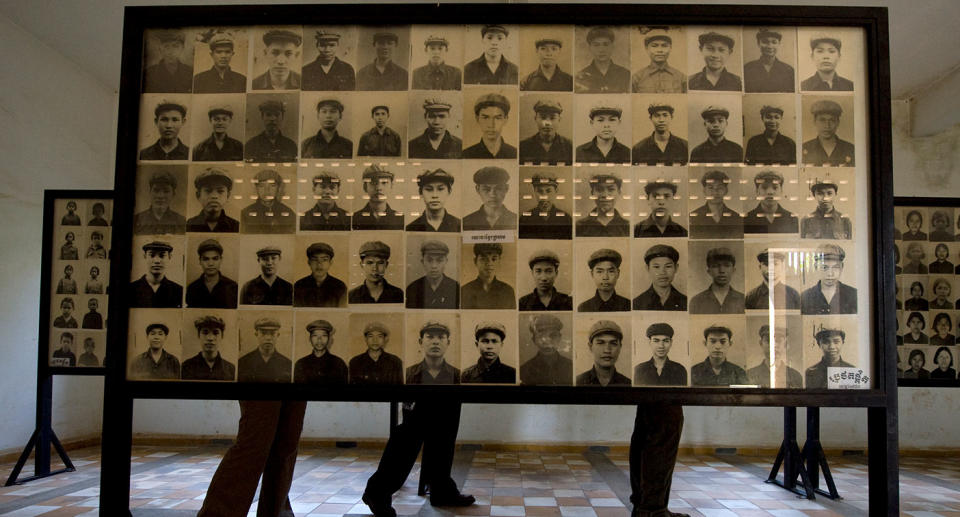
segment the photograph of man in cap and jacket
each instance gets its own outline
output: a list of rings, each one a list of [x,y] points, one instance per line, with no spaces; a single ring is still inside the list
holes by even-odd
[[[801,298],[801,313],[805,315],[848,314],[857,314],[857,289],[840,281],[844,266],[845,252],[843,248],[835,244],[824,244],[818,245],[814,254],[814,269],[819,279],[815,285],[803,291]]]
[[[254,323],[254,335],[257,341],[257,348],[240,357],[238,361],[238,382],[263,382],[286,383],[291,382],[292,361],[277,350],[278,342],[281,337],[281,324],[277,319],[270,317],[260,317]]]
[[[788,342],[789,336],[787,325],[781,324],[774,324],[772,340],[774,345],[774,372],[771,376],[771,328],[769,324],[762,324],[759,330],[759,339],[758,343],[764,357],[760,364],[747,370],[747,376],[751,384],[766,388],[772,387],[777,388],[803,388],[803,377],[798,371],[788,365]]]
[[[560,385],[571,386],[573,381],[573,363],[571,359],[560,352],[562,337],[563,321],[551,314],[539,314],[532,316],[529,321],[530,342],[537,348],[537,352],[533,357],[522,364],[520,368],[520,380],[522,385]]]
[[[672,347],[675,332],[672,326],[667,323],[660,322],[649,325],[645,332],[652,355],[649,360],[638,364],[634,369],[634,384],[638,386],[687,386],[687,371],[683,365],[670,359],[668,355]]]
[[[413,70],[412,89],[423,90],[461,90],[462,75],[459,68],[446,64],[445,59],[446,55],[449,50],[449,41],[441,35],[431,34],[424,40],[424,52],[427,57],[427,64]]]
[[[616,363],[622,350],[623,332],[618,323],[608,320],[598,320],[591,327],[588,334],[587,346],[593,358],[593,364],[590,369],[578,375],[575,382],[575,386],[630,386],[630,379],[616,371]]]
[[[349,291],[348,300],[350,304],[369,303],[404,303],[404,293],[401,288],[388,283],[385,276],[391,254],[391,250],[388,245],[380,241],[368,241],[361,245],[358,253],[364,278],[362,283]]]
[[[476,363],[464,369],[461,376],[461,383],[489,383],[516,384],[516,369],[503,363],[500,356],[506,336],[506,329],[502,323],[491,321],[481,321],[474,328],[475,345],[479,353],[479,357]]]
[[[446,101],[435,97],[424,101],[423,105],[426,127],[422,134],[409,141],[408,148],[408,156],[412,158],[433,159],[460,159],[462,149],[462,140],[451,134],[447,128],[450,118],[452,105]]]
[[[811,184],[810,189],[817,203],[816,209],[802,219],[800,227],[801,238],[820,239],[841,239],[846,240],[852,238],[852,222],[836,208],[835,203],[838,193],[838,185],[834,179],[815,178]]]
[[[691,298],[689,308],[691,314],[744,314],[745,296],[731,285],[736,269],[736,257],[733,251],[727,247],[716,247],[708,250],[706,256],[706,271],[712,280],[710,285],[703,291]]]
[[[450,329],[446,324],[436,321],[426,321],[419,331],[418,345],[423,355],[422,361],[406,368],[405,384],[460,384],[460,370],[448,363],[445,359],[445,354],[450,345]]]
[[[566,212],[557,207],[559,182],[555,173],[549,170],[544,170],[533,175],[531,179],[531,186],[534,194],[533,199],[536,204],[532,207],[521,211],[519,219],[519,239],[549,239],[568,240],[572,238],[573,224],[572,217]]]
[[[785,258],[784,253],[765,249],[757,255],[762,283],[746,294],[745,309],[769,309],[772,296],[774,309],[799,310],[801,302],[800,294],[793,288],[785,284],[786,276]],[[773,286],[773,291],[771,296],[770,288],[771,282]]]
[[[352,217],[352,229],[357,230],[403,230],[403,214],[391,208],[388,202],[394,187],[394,173],[374,163],[365,169],[362,176],[363,183],[362,188],[368,199],[367,203],[359,210],[354,211]]]
[[[183,287],[179,284],[166,277],[166,271],[172,256],[173,247],[167,242],[157,240],[145,243],[142,247],[147,272],[129,285],[130,307],[149,308],[182,308],[183,292]]]
[[[816,35],[810,39],[811,58],[816,68],[814,75],[802,81],[801,86],[801,91],[854,91],[854,85],[851,80],[841,77],[837,72],[836,68],[841,57],[841,50],[842,44],[839,38],[823,35]]]
[[[523,311],[555,311],[559,310],[568,311],[572,310],[572,297],[567,294],[559,292],[554,285],[558,275],[560,261],[558,255],[551,250],[544,249],[534,252],[530,257],[528,263],[535,285],[533,292],[526,294],[518,300],[518,310]]]
[[[235,54],[235,46],[233,33],[220,30],[212,30],[202,35],[207,37],[206,42],[209,48],[209,53],[213,64],[210,69],[196,74],[193,79],[193,93],[202,94],[225,93],[244,93],[246,89],[246,76],[231,69],[230,63]]]
[[[184,216],[172,209],[171,203],[175,201],[178,182],[177,178],[169,169],[161,169],[151,173],[149,180],[149,195],[150,201],[149,205],[145,210],[134,215],[132,227],[134,234],[148,234],[152,235],[171,234],[182,234],[185,230],[186,220]]]
[[[426,170],[417,176],[418,192],[424,203],[424,210],[422,214],[406,226],[405,231],[442,232],[459,232],[461,224],[459,218],[453,216],[447,211],[446,206],[452,192],[455,177],[441,168],[433,170]]]
[[[504,127],[509,122],[510,105],[509,100],[502,95],[495,93],[489,93],[479,97],[474,104],[475,118],[481,133],[481,138],[479,142],[465,149],[462,157],[468,159],[517,159],[517,149],[504,141],[501,135]]]
[[[397,356],[386,351],[385,348],[389,345],[390,331],[388,327],[379,321],[372,321],[364,326],[362,335],[367,350],[349,360],[349,378],[351,384],[403,384],[402,360]]]
[[[784,113],[783,109],[778,106],[763,105],[760,110],[760,117],[764,126],[764,131],[749,138],[746,148],[744,161],[749,165],[791,165],[796,163],[796,144],[794,140],[781,133],[780,128]]]
[[[278,275],[282,252],[280,248],[274,245],[266,245],[256,252],[260,273],[259,275],[245,283],[240,294],[241,304],[252,305],[292,305],[293,297],[293,288],[292,284]]]
[[[192,88],[193,71],[192,64],[193,52],[188,53],[191,64],[185,64],[181,59],[185,46],[185,36],[181,31],[163,29],[154,31],[152,35],[158,44],[155,49],[159,54],[158,62],[144,69],[143,88],[145,93],[189,93]]]
[[[592,58],[591,63],[576,73],[574,84],[576,93],[628,93],[630,89],[630,74],[629,70],[613,62],[614,46],[616,37],[614,31],[610,27],[599,26],[590,28],[586,35],[587,47]]]
[[[692,149],[690,158],[690,162],[697,163],[737,163],[743,161],[743,148],[737,143],[726,138],[725,134],[727,129],[730,113],[727,108],[720,106],[707,106],[701,113],[707,136],[706,140]]]
[[[516,301],[513,287],[495,277],[502,264],[503,246],[499,243],[475,243],[473,247],[473,262],[477,270],[477,278],[463,285],[461,293],[461,309],[514,309]]]
[[[233,185],[233,180],[228,176],[226,171],[218,167],[208,167],[198,174],[194,181],[196,196],[201,208],[200,213],[186,221],[186,232],[197,232],[234,233],[239,232],[240,222],[227,215],[225,209],[230,200],[230,195]]]
[[[473,176],[476,191],[482,203],[479,209],[463,218],[463,231],[506,230],[515,229],[517,224],[517,214],[509,210],[504,204],[509,187],[510,176],[505,169],[495,166],[485,166],[475,172]]]
[[[704,69],[690,76],[688,85],[690,90],[734,91],[738,92],[742,91],[742,83],[740,77],[728,71],[726,65],[733,52],[735,40],[727,35],[712,31],[698,35],[699,49],[705,63]]]
[[[390,117],[390,107],[384,104],[371,107],[371,117],[375,125],[360,136],[358,147],[357,156],[387,156],[400,157],[402,148],[402,139],[399,133],[386,125]]]
[[[331,98],[324,98],[318,101],[316,108],[317,118],[319,122],[319,129],[316,134],[305,139],[301,145],[301,158],[310,158],[314,159],[327,158],[353,158],[353,145],[352,141],[340,135],[337,128],[343,117],[344,106],[339,100]]]
[[[618,141],[616,137],[616,133],[621,123],[622,108],[610,102],[601,102],[591,107],[589,113],[590,125],[595,133],[594,139],[576,147],[576,161],[591,163],[630,163],[630,148]]]
[[[237,308],[238,290],[238,285],[235,281],[224,276],[221,271],[221,266],[224,250],[221,244],[216,239],[208,239],[201,242],[197,248],[198,259],[202,271],[201,275],[187,286],[186,295],[186,303],[189,308],[208,308],[233,309]]]
[[[658,164],[673,165],[685,165],[688,161],[689,152],[687,140],[680,138],[671,132],[670,125],[673,121],[674,113],[674,107],[664,102],[651,103],[647,112],[655,130],[651,135],[638,141],[631,150],[632,156],[632,164],[637,165],[654,165]]]
[[[292,162],[296,160],[297,154],[297,144],[291,139],[283,135],[281,129],[285,115],[286,107],[284,103],[278,100],[269,99],[261,102],[258,107],[264,128],[262,132],[251,138],[245,143],[245,160],[256,162]]]
[[[314,242],[307,247],[306,253],[310,274],[296,281],[293,286],[294,295],[293,302],[294,307],[345,307],[347,303],[347,289],[345,283],[328,273],[335,254],[332,246],[324,242]]]
[[[622,263],[622,257],[620,253],[612,249],[602,248],[591,253],[587,263],[591,277],[596,287],[595,295],[591,298],[578,305],[577,312],[599,312],[630,311],[630,300],[616,293],[616,287],[620,274],[620,267]]]
[[[351,216],[336,203],[340,199],[341,185],[341,179],[337,173],[324,168],[311,179],[313,198],[317,202],[300,217],[300,231],[349,231],[351,227]]]
[[[489,24],[483,26],[480,31],[482,52],[481,56],[467,63],[464,67],[464,84],[493,84],[516,85],[518,81],[518,70],[517,65],[509,61],[502,53],[507,45],[506,41],[509,36],[509,31],[505,26],[497,24]]]
[[[220,346],[223,340],[226,326],[224,320],[218,316],[206,315],[194,320],[194,324],[200,344],[201,350],[194,356],[183,361],[181,367],[181,380],[200,380],[231,381],[235,379],[236,366],[223,358],[220,352]]]
[[[133,379],[147,380],[180,379],[180,362],[178,358],[164,349],[165,345],[171,331],[166,324],[154,322],[147,325],[145,330],[147,343],[147,350],[133,358],[129,368],[129,377]]]
[[[692,386],[724,386],[750,384],[744,369],[728,360],[727,354],[733,344],[733,332],[729,327],[713,324],[704,329],[704,345],[707,350],[707,356],[703,362],[693,365],[691,369]]]
[[[302,89],[306,91],[347,91],[356,89],[356,82],[354,68],[350,64],[340,60],[337,55],[342,35],[326,29],[317,29],[315,33],[315,40],[318,54],[315,60],[303,66],[302,71]]]
[[[210,107],[208,111],[208,116],[212,131],[211,135],[194,147],[192,157],[193,161],[243,161],[243,145],[240,141],[229,136],[227,131],[233,120],[234,113],[231,107],[225,104],[217,104]]]
[[[293,382],[321,385],[345,385],[348,381],[348,371],[347,364],[339,357],[333,354],[330,349],[334,343],[335,328],[328,320],[318,319],[306,324],[306,329],[311,349],[307,355],[297,360],[294,366]]]
[[[644,37],[644,48],[649,56],[650,64],[633,74],[631,82],[633,93],[687,93],[687,77],[683,72],[669,65],[668,60],[673,47],[673,39],[668,33],[668,28],[657,28],[647,31]]]
[[[252,90],[296,90],[301,88],[301,76],[294,68],[299,68],[302,39],[300,35],[286,29],[273,29],[265,32],[262,37],[264,46],[263,53],[266,71],[252,80]]]
[[[690,212],[690,237],[697,239],[743,239],[743,220],[741,214],[726,205],[725,200],[729,192],[729,187],[734,181],[721,169],[711,169],[704,173],[700,181],[703,191],[704,204]]]
[[[757,173],[754,178],[756,197],[759,201],[757,206],[748,212],[744,218],[744,233],[751,234],[766,234],[787,233],[794,234],[798,232],[799,226],[798,218],[791,212],[782,207],[780,203],[785,197],[783,189],[785,184],[783,175],[771,168]]]
[[[802,147],[803,163],[806,165],[827,167],[850,166],[855,166],[855,148],[854,144],[840,138],[837,134],[843,109],[839,103],[828,99],[821,99],[814,102],[810,108],[817,136],[803,143]]]
[[[581,237],[628,237],[630,233],[630,224],[615,207],[618,199],[622,198],[622,188],[623,180],[618,175],[611,173],[601,173],[592,175],[589,180],[589,198],[594,200],[595,206],[585,215],[576,221],[576,236]]]
[[[688,237],[688,230],[673,220],[673,213],[677,211],[676,207],[678,186],[676,182],[659,180],[648,182],[644,185],[644,190],[649,209],[648,217],[634,226],[634,238],[655,238]]]
[[[559,163],[570,164],[573,159],[573,144],[571,140],[559,134],[558,129],[563,109],[560,103],[551,99],[542,99],[536,101],[533,107],[535,122],[537,126],[537,132],[519,143],[519,163],[549,164],[554,165]]]
[[[756,41],[760,51],[760,58],[744,64],[744,76],[745,92],[753,93],[795,92],[795,77],[794,68],[780,60],[777,56],[783,38],[778,29],[764,27],[757,30]]]
[[[296,214],[293,209],[282,202],[285,191],[285,182],[276,169],[263,169],[255,175],[252,182],[255,186],[257,197],[253,203],[242,209],[241,214],[241,231],[246,234],[293,234],[296,229]]]
[[[404,91],[408,89],[408,71],[394,61],[394,55],[399,43],[398,35],[393,32],[377,31],[372,36],[372,44],[374,48],[375,56],[374,61],[360,68],[357,74],[357,89],[363,91]]]
[[[657,244],[650,247],[644,254],[644,260],[651,283],[650,287],[633,299],[633,310],[654,310],[687,311],[687,297],[673,286],[673,281],[678,271],[679,265],[679,252],[671,246],[662,244]]]
[[[186,121],[187,110],[185,106],[177,102],[162,100],[154,109],[154,122],[159,136],[156,142],[149,146],[140,150],[139,155],[139,160],[188,160],[189,148],[180,140],[179,135]]]
[[[822,359],[817,363],[805,370],[805,387],[809,389],[828,389],[828,367],[842,367],[851,368],[855,365],[842,360],[842,347],[845,342],[846,332],[838,328],[829,328],[821,324],[815,335],[816,342],[822,353]]]
[[[406,289],[406,307],[418,309],[459,309],[460,284],[445,274],[445,269],[448,260],[449,248],[446,243],[436,240],[424,240],[420,246],[421,263],[424,271],[424,275],[410,283]]]
[[[553,37],[542,37],[535,40],[535,46],[538,63],[538,67],[519,82],[520,91],[558,91],[569,92],[573,90],[573,77],[559,68],[558,59],[564,42],[560,39]]]

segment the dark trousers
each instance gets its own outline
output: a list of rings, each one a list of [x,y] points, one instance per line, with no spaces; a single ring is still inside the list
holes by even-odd
[[[638,405],[634,430],[631,440],[629,460],[632,493],[631,500],[634,506],[632,517],[653,517],[667,509],[674,468],[676,462],[683,421],[683,410],[681,405],[651,404]]]
[[[212,479],[198,517],[245,517],[254,498],[259,480],[263,477],[256,517],[281,517],[294,515],[287,495],[292,482],[306,406],[306,401],[239,401],[241,413],[236,441],[227,451]]]
[[[368,480],[365,492],[375,500],[388,501],[392,495],[402,487],[411,470],[422,447],[423,453],[421,468],[421,477],[430,487],[430,495],[445,495],[458,490],[451,476],[451,471],[460,418],[461,403],[457,402],[444,402],[416,401],[411,409],[404,407],[402,421],[391,433],[376,472]]]

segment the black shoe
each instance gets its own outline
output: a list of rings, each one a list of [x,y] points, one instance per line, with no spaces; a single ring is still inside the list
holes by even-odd
[[[376,499],[369,494],[364,492],[361,499],[363,503],[367,505],[374,517],[397,517],[397,512],[392,506],[390,499]]]
[[[464,507],[473,505],[476,501],[475,497],[469,494],[464,494],[457,492],[453,492],[446,494],[430,494],[430,505],[436,506]]]

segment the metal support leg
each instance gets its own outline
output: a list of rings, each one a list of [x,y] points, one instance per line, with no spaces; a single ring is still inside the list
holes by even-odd
[[[807,426],[807,438],[801,453],[811,485],[816,493],[834,500],[842,499],[838,492],[827,462],[820,440],[820,407],[808,407],[806,412]],[[826,492],[819,488],[819,474],[821,470],[828,489]]]
[[[775,484],[808,499],[815,499],[814,491],[806,471],[803,467],[801,454],[796,439],[796,407],[784,407],[784,438],[777,456],[766,482]],[[784,472],[782,483],[776,478],[782,464]],[[796,482],[798,475],[801,480],[801,487],[798,487]]]

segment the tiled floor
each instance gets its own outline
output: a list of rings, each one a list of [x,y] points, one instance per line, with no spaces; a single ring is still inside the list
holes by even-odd
[[[467,446],[458,451],[453,474],[465,491],[477,495],[477,505],[460,509],[434,509],[416,494],[418,469],[414,470],[405,487],[394,497],[394,506],[401,515],[523,517],[627,517],[629,513],[629,484],[627,455],[590,449],[577,453],[537,453],[495,452]],[[764,483],[773,458],[723,456],[681,456],[675,472],[670,508],[697,516],[866,516],[867,503],[865,458],[856,456],[829,459],[842,501],[801,499],[777,486]],[[136,447],[133,455],[130,506],[135,517],[178,517],[195,515],[223,449],[208,447]],[[359,498],[366,480],[376,467],[380,450],[316,448],[301,450],[291,497],[297,516],[324,517],[370,514]],[[99,448],[71,451],[70,456],[78,470],[17,486],[0,488],[0,516],[55,517],[98,516]],[[902,514],[918,517],[960,515],[960,462],[955,458],[903,458],[900,466]],[[0,465],[4,478],[9,474],[12,464]]]

